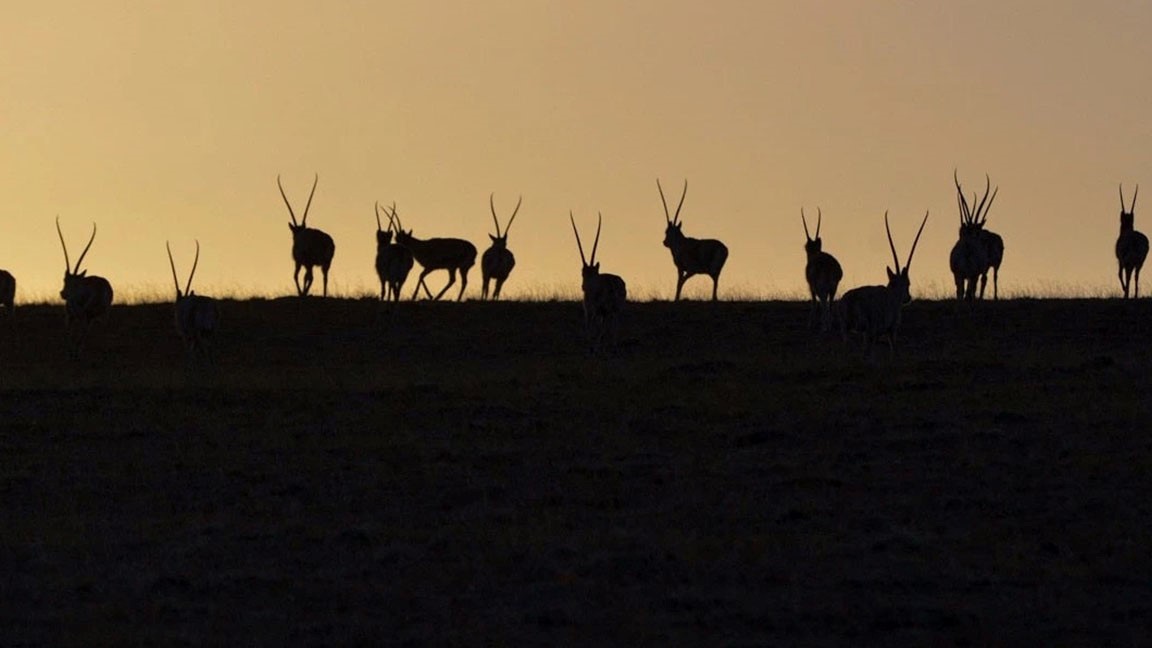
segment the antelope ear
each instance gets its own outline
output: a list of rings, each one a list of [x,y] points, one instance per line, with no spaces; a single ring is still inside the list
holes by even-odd
[[[79,272],[77,276],[81,277],[85,277],[86,275],[86,270],[82,270],[84,271]]]
[[[596,263],[592,265],[592,267],[597,273],[599,272],[600,264],[601,263],[597,262]]]
[[[494,245],[499,239],[498,237],[493,235],[489,234],[489,238]]]
[[[890,267],[886,267],[887,276],[890,281],[896,278],[897,276],[891,269]]]

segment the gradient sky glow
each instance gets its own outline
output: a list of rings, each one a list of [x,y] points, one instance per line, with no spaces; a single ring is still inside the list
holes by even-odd
[[[5,194],[0,264],[18,277],[19,299],[48,298],[58,292],[64,263],[52,221],[58,213],[75,259],[96,220],[100,230],[84,266],[112,281],[119,294],[172,292],[164,241],[170,240],[185,273],[197,237],[203,246],[197,292],[279,295],[292,293],[289,220],[276,188],[276,174],[301,210],[315,171],[321,175],[309,222],[337,240],[331,284],[339,294],[375,291],[373,201],[394,202],[415,236],[459,236],[486,248],[491,191],[504,218],[521,193],[525,200],[509,241],[519,263],[505,290],[509,297],[579,288],[579,258],[567,219],[570,208],[590,237],[598,210],[605,214],[599,259],[642,297],[671,297],[675,283],[655,177],[674,201],[685,176],[690,186],[682,215],[686,235],[725,240],[732,252],[720,287],[756,296],[802,294],[804,258],[799,208],[827,213],[822,235],[845,269],[843,288],[882,281],[889,258],[882,217],[888,209],[902,257],[925,210],[931,214],[912,268],[913,292],[942,291],[952,283],[946,259],[959,223],[950,175],[956,166],[969,192],[982,188],[985,171],[1001,189],[987,224],[1007,240],[1001,286],[1007,294],[1062,288],[1119,294],[1112,249],[1118,229],[1117,183],[1144,184],[1149,196],[1137,203],[1137,229],[1152,230],[1152,99],[1152,4],[1140,1],[969,2],[593,0],[575,3],[544,0],[434,1],[57,2],[14,0],[0,25],[0,159]],[[708,279],[690,280],[686,295],[706,296]],[[479,296],[479,268],[475,268],[469,294]]]

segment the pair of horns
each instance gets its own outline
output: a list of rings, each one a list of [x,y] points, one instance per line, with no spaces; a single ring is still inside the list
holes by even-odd
[[[809,235],[809,231],[806,223],[806,219],[804,213],[803,206],[801,209],[802,219],[807,240],[812,241],[815,239]],[[820,234],[820,230],[822,217],[822,212],[818,206],[818,222],[816,230],[815,238],[818,239]]]
[[[986,221],[989,210],[998,192],[998,187],[992,192],[989,177],[986,173],[986,191],[978,206],[975,192],[972,204],[977,205],[975,212],[973,212],[964,195],[958,180],[957,172],[954,168],[954,181],[957,191],[957,199],[963,225],[983,225]],[[991,190],[991,198],[988,197]]]
[[[679,215],[686,196],[687,186],[687,180],[685,179],[683,192],[674,216],[670,216],[667,204],[659,179],[656,180],[666,217],[666,222],[671,225],[679,225]]]
[[[497,238],[506,238],[509,230],[517,214],[522,202],[522,196],[519,197],[517,204],[504,230],[503,234],[501,234],[500,227],[494,205],[494,193],[490,195],[490,206],[496,229],[496,234]]]
[[[928,217],[927,210],[919,229],[903,269],[901,269],[896,250],[890,230],[888,219],[888,213],[886,210],[885,215],[885,224],[889,243],[893,258],[896,273],[906,272],[909,267],[924,226]]]
[[[602,223],[602,214],[598,211],[598,223],[597,230],[592,250],[590,259],[586,259],[583,250],[580,238],[574,219],[572,212],[570,210],[570,218],[577,242],[583,264],[586,268],[595,264],[595,260]]]
[[[1125,208],[1125,204],[1122,186],[1121,182],[1119,189],[1120,193],[1121,209],[1122,213],[1134,213],[1134,208],[1136,203],[1136,199],[1138,194],[1138,190],[1139,186],[1137,185],[1134,193],[1131,205],[1126,211]]]
[[[385,212],[389,219],[390,223],[388,231],[398,230],[401,228],[400,221],[396,208],[395,201],[390,208],[385,207]],[[383,231],[380,219],[380,206],[378,200],[375,204],[376,218],[378,226],[378,231]]]
[[[200,247],[197,239],[196,244],[196,250],[194,262],[183,293],[180,292],[179,284],[176,270],[170,246],[166,240],[166,245],[175,286],[178,296],[182,295],[186,296],[190,294],[190,287],[197,267]]]
[[[93,223],[93,232],[87,245],[78,259],[74,269],[71,266],[66,245],[59,223],[59,215],[56,218],[56,226],[60,240],[62,245],[66,263],[66,272],[72,274],[78,274],[83,260],[90,248],[94,240],[96,233],[96,222]]]
[[[313,186],[310,193],[301,221],[297,222],[293,209],[284,192],[279,175],[277,177],[277,181],[280,192],[285,203],[289,210],[293,225],[298,226],[306,226],[307,217],[315,190],[318,183],[318,172],[315,177]]]

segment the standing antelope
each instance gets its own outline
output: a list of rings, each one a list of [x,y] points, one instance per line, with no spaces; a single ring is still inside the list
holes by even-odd
[[[71,321],[76,320],[83,323],[86,330],[90,323],[108,311],[113,299],[113,288],[105,278],[98,276],[87,276],[86,271],[80,271],[82,263],[94,240],[96,233],[96,223],[93,224],[93,231],[89,241],[73,268],[70,264],[69,256],[57,215],[56,226],[65,257],[66,267],[60,296],[65,301],[66,327],[71,331]],[[84,339],[80,338],[72,352],[79,353]]]
[[[460,271],[462,284],[458,296],[460,301],[467,286],[467,276],[470,269],[475,263],[477,252],[476,247],[470,242],[462,239],[448,238],[417,239],[413,235],[413,230],[404,230],[397,214],[396,217],[396,242],[410,251],[414,258],[423,267],[418,283],[412,297],[414,300],[422,286],[428,297],[438,301],[443,295],[456,281],[456,272]],[[449,272],[449,281],[434,298],[425,282],[425,278],[431,271],[443,269]]]
[[[820,235],[822,213],[818,207],[818,222],[814,239],[809,233],[804,212],[802,207],[802,221],[807,239],[804,247],[807,258],[805,275],[810,291],[813,306],[809,322],[811,326],[819,309],[821,320],[821,331],[829,331],[831,323],[831,309],[843,272],[839,262],[830,254],[822,251],[822,242]]]
[[[390,300],[399,301],[401,288],[413,266],[413,255],[407,248],[392,242],[393,231],[396,226],[396,208],[394,203],[388,216],[390,223],[388,230],[382,228],[379,214],[381,210],[377,201],[376,206],[376,216],[378,227],[376,234],[377,250],[375,266],[381,285],[381,300],[386,301]]]
[[[200,247],[196,240],[196,252],[192,268],[183,291],[180,289],[175,266],[169,243],[165,241],[175,287],[175,324],[177,332],[187,346],[189,353],[196,355],[208,352],[207,345],[216,330],[218,322],[218,314],[216,300],[210,297],[197,295],[191,289],[192,281],[197,267]]]
[[[584,318],[591,349],[594,353],[601,348],[605,334],[610,331],[613,340],[617,334],[619,315],[627,299],[626,285],[623,279],[617,275],[600,273],[600,265],[596,260],[596,255],[603,217],[598,212],[598,226],[590,259],[585,259],[580,238],[573,216],[570,210],[570,218],[582,260],[582,283]]]
[[[482,299],[487,299],[489,283],[491,279],[495,280],[493,299],[498,301],[502,287],[515,265],[515,259],[513,253],[507,249],[507,240],[508,232],[522,202],[521,196],[502,234],[494,206],[494,194],[490,194],[490,206],[496,229],[496,236],[490,235],[491,245],[484,253],[481,260],[482,283]]]
[[[713,279],[712,301],[717,301],[718,280],[728,256],[728,249],[721,241],[713,239],[699,239],[687,237],[682,232],[682,223],[678,218],[687,192],[687,180],[685,180],[683,192],[674,216],[669,215],[668,207],[659,180],[657,179],[658,188],[666,216],[666,227],[663,245],[670,250],[678,275],[675,301],[679,301],[682,288],[687,279],[697,274],[706,274]]]
[[[843,339],[847,342],[849,332],[857,332],[863,335],[865,346],[870,354],[877,339],[882,336],[887,337],[891,353],[894,353],[896,335],[901,321],[902,306],[911,302],[909,268],[917,244],[928,216],[927,211],[919,229],[904,267],[900,266],[888,223],[888,216],[886,211],[885,222],[888,239],[892,253],[895,269],[887,268],[888,282],[887,286],[864,286],[847,291],[840,300],[841,322]]]
[[[289,225],[293,237],[292,256],[295,263],[294,280],[299,296],[307,296],[313,282],[313,267],[320,266],[323,276],[323,295],[327,296],[328,272],[334,256],[335,248],[333,239],[323,231],[307,227],[307,219],[310,206],[318,181],[317,173],[301,221],[297,222],[293,209],[284,192],[279,175],[277,181],[282,197],[290,213],[291,221]],[[305,268],[304,283],[302,287],[299,278],[301,267]]]
[[[1115,254],[1119,265],[1118,275],[1125,298],[1129,298],[1129,289],[1135,273],[1134,299],[1139,297],[1139,274],[1149,250],[1149,242],[1147,237],[1142,233],[1134,229],[1134,209],[1138,192],[1138,184],[1134,193],[1131,207],[1125,208],[1123,192],[1121,183],[1120,188],[1121,211],[1120,218],[1120,232],[1115,247]]]
[[[5,307],[10,316],[14,311],[14,301],[16,286],[16,282],[14,276],[5,270],[0,270],[0,307]]]
[[[983,299],[989,270],[993,269],[994,297],[998,299],[998,270],[1003,259],[1004,245],[1000,236],[984,228],[990,208],[998,192],[998,187],[993,192],[990,183],[990,179],[986,174],[986,192],[977,204],[976,194],[972,204],[977,209],[973,212],[965,197],[957,176],[954,170],[954,178],[961,221],[957,243],[953,247],[950,254],[950,268],[954,276],[956,288],[956,298],[971,301],[977,299],[977,280],[979,280],[979,298]]]

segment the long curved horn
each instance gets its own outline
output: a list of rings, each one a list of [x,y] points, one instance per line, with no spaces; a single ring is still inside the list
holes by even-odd
[[[998,194],[998,186],[993,192],[991,197],[988,202],[988,203],[983,212],[983,214],[979,222],[980,226],[986,223],[987,217],[991,207],[995,199]]]
[[[496,235],[498,239],[500,236],[500,228],[498,220],[494,206],[494,193],[490,193],[490,209],[493,217],[496,230]]]
[[[301,221],[301,225],[306,227],[307,218],[310,207],[315,190],[318,183],[318,173],[315,174],[314,184],[311,190]]]
[[[71,266],[68,253],[65,242],[59,223],[59,215],[56,218],[56,226],[60,240],[62,245],[66,263],[66,272],[71,272]]]
[[[895,266],[894,270],[897,274],[901,270],[896,250],[892,238],[888,221],[888,212],[886,209],[885,216],[885,223],[887,235]]]
[[[78,259],[73,272],[75,274],[79,272],[82,262],[94,241],[96,233],[96,224],[94,221],[93,226],[93,231],[89,241]]]
[[[291,219],[293,224],[294,225],[298,226],[299,224],[294,214],[294,211],[282,187],[280,175],[277,175],[277,183],[281,194],[284,201],[286,205],[289,210]]]
[[[1126,207],[1124,198],[1123,193],[1122,183],[1120,183],[1119,188],[1119,195],[1121,203],[1121,212],[1126,214]]]
[[[507,237],[508,233],[513,222],[517,214],[522,202],[522,194],[518,200],[517,204],[509,221],[505,227],[504,232],[504,236]]]
[[[816,238],[818,239],[820,235],[820,231],[822,218],[822,212],[820,207],[818,207],[818,224],[816,230]]]
[[[596,236],[594,240],[594,245],[592,249],[590,260],[590,264],[596,264],[596,255],[598,246],[598,242],[601,230],[602,220],[602,214],[598,211],[598,224]]]
[[[683,204],[686,197],[687,185],[687,180],[685,179],[683,192],[676,211],[673,217],[673,224],[679,224],[679,214],[681,210]]]
[[[579,234],[576,225],[574,221],[574,215],[570,209],[570,219],[576,239],[580,253],[581,258],[583,266],[588,266],[589,264],[587,261],[583,251]]]
[[[378,232],[383,231],[380,219],[380,207],[378,201],[376,201],[374,206],[375,210],[376,220],[378,227]]]
[[[989,193],[991,189],[990,180],[990,176],[986,175],[986,190],[984,195],[976,209],[972,218],[972,223],[979,223],[982,214],[986,213],[985,207],[989,198]],[[975,195],[974,193],[974,199],[973,204],[976,204]]]
[[[186,296],[191,294],[191,286],[194,275],[197,268],[200,249],[198,241],[196,239],[196,251],[194,259],[194,263],[187,281],[184,293]]]
[[[806,222],[806,218],[804,213],[804,209],[802,206],[801,210],[802,220],[804,227],[806,238],[809,242],[813,240],[809,233]]]
[[[1138,194],[1139,185],[1137,183],[1134,193],[1133,200],[1130,207],[1129,212],[1134,212],[1136,201]]]
[[[400,220],[396,208],[396,204],[394,201],[391,206],[389,216],[390,224],[389,231],[392,231],[394,229],[398,231],[401,229]]]
[[[959,207],[960,205],[962,224],[966,225],[971,223],[971,211],[964,195],[960,184],[958,180],[957,170],[954,167],[954,182],[957,190]]]
[[[926,213],[915,239],[904,268],[904,272],[910,267],[910,263],[912,259],[919,239],[928,218],[929,213],[926,209]]]
[[[662,202],[666,217],[666,223],[670,224],[673,222],[668,209],[665,197],[663,193],[661,184],[658,178],[656,181]]]
[[[176,269],[170,247],[170,243],[166,240],[166,246],[173,278],[174,282],[174,286],[177,293],[177,297],[181,296]]]

